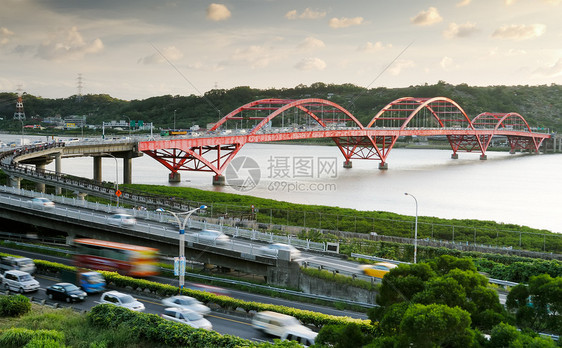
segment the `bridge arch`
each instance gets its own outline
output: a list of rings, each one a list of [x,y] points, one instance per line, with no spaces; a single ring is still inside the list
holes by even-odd
[[[515,112],[505,113],[499,113],[485,112],[476,116],[472,121],[472,122],[476,129],[493,129],[494,134],[501,130],[505,135],[510,146],[510,152],[514,153],[516,149],[521,149],[532,150],[537,152],[544,138],[530,137],[523,137],[520,135],[510,134],[512,132],[516,132],[519,134],[522,132],[528,133],[532,133],[532,130],[528,123],[523,116]],[[491,137],[489,137],[486,142],[485,147],[487,148],[491,142]]]
[[[415,128],[434,128],[430,126],[436,125],[441,128],[468,128],[473,129],[471,121],[464,110],[456,102],[449,98],[445,97],[422,98],[410,97],[404,97],[395,100],[388,104],[377,113],[366,126],[366,128],[375,127],[384,127],[405,129],[411,122]],[[411,121],[417,116],[418,118],[417,122]],[[428,111],[427,115],[422,111]]]

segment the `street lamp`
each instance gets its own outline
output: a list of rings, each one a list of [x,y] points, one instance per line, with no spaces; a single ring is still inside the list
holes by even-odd
[[[414,199],[416,208],[415,225],[415,229],[414,248],[414,264],[418,263],[417,262],[417,241],[418,221],[418,203],[416,197],[411,194],[407,193],[405,193],[403,194],[411,196]]]
[[[116,178],[115,182],[116,188],[116,201],[117,209],[119,206],[119,196],[117,193],[118,190],[119,192],[118,181],[118,161],[116,157],[111,154],[107,153],[102,153],[102,155],[106,155],[111,157],[115,160],[116,164]]]
[[[176,130],[176,111],[178,110],[174,110],[173,126],[173,130]]]
[[[185,264],[185,254],[184,250],[185,240],[185,227],[186,223],[191,215],[195,212],[199,210],[203,210],[207,208],[204,204],[199,207],[186,212],[176,213],[171,211],[165,210],[174,216],[178,224],[179,232],[179,278],[179,283],[180,295],[184,285],[185,265],[182,273],[182,263]],[[186,215],[183,221],[181,221],[180,216],[185,214]]]

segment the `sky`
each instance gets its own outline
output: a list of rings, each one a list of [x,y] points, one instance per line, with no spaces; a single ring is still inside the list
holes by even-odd
[[[315,83],[340,84],[348,83],[367,88],[385,87],[392,88],[436,83],[441,80],[451,84],[465,83],[471,86],[562,84],[562,0],[309,0],[235,0],[218,2],[194,0],[0,0],[0,92],[22,92],[46,98],[65,98],[78,94],[106,94],[124,100],[144,99],[160,95],[200,96],[212,89],[228,89],[243,86],[260,89],[287,88]]]

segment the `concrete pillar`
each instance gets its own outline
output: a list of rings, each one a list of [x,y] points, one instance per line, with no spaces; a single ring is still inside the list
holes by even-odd
[[[93,180],[98,184],[102,182],[102,157],[100,156],[94,156],[93,159]]]
[[[215,185],[220,186],[224,186],[225,184],[225,177],[222,175],[216,175],[213,177],[213,181],[212,184]]]
[[[181,181],[181,176],[179,172],[171,172],[169,175],[169,179],[167,180],[171,183],[176,183]]]
[[[20,189],[21,187],[21,178],[19,177],[10,176],[10,186],[16,188],[16,189]]]
[[[454,153],[451,155],[451,159],[458,159],[458,153]]]
[[[128,153],[123,159],[123,183],[126,184],[131,184],[132,182],[132,159],[130,154]]]
[[[387,162],[381,163],[383,162],[379,163],[379,165],[378,169],[381,170],[387,170],[388,168],[388,164]]]
[[[80,199],[81,201],[85,200],[85,196],[87,196],[87,193],[84,193],[76,191],[75,192],[76,195],[79,201]]]
[[[487,160],[487,155],[483,154],[481,155],[480,156],[480,160]]]
[[[61,153],[57,153],[55,156],[55,173],[58,175],[56,176],[60,175],[61,171]],[[62,194],[62,190],[61,187],[57,186],[55,188],[55,193],[56,195],[60,195]]]
[[[346,160],[345,162],[344,160],[343,167],[346,168],[352,168],[352,161],[348,160]]]
[[[46,164],[43,162],[44,163],[40,163],[36,164],[36,172],[39,173],[44,173],[45,168]],[[45,184],[41,182],[37,182],[36,185],[36,191],[43,193],[45,192]]]

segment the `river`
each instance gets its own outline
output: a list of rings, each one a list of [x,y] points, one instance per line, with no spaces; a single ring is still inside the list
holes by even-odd
[[[491,220],[496,222],[523,225],[555,232],[562,232],[562,220],[559,203],[562,196],[562,184],[560,178],[562,171],[562,154],[512,155],[506,152],[487,152],[488,160],[480,160],[478,153],[459,153],[459,159],[451,159],[451,150],[413,149],[392,149],[388,158],[388,170],[378,170],[378,160],[353,160],[353,169],[343,169],[343,157],[336,146],[291,145],[285,144],[246,144],[236,157],[226,174],[227,186],[212,186],[212,173],[181,171],[181,182],[174,185],[217,191],[242,194],[303,204],[335,206],[363,210],[388,211],[412,216],[416,214],[416,204],[412,197],[403,195],[406,191],[418,200],[418,216],[432,216],[444,218]],[[155,160],[145,155],[133,160],[133,183],[160,185],[170,185],[167,180],[169,171]],[[93,162],[91,158],[63,159],[62,172],[91,179],[93,175]],[[114,158],[105,158],[103,162],[103,180],[114,182],[116,173]],[[19,138],[14,135],[0,135],[0,140],[7,143]],[[53,162],[46,169],[54,170]],[[122,173],[119,171],[119,182],[122,183]],[[44,140],[45,137],[28,138]]]

